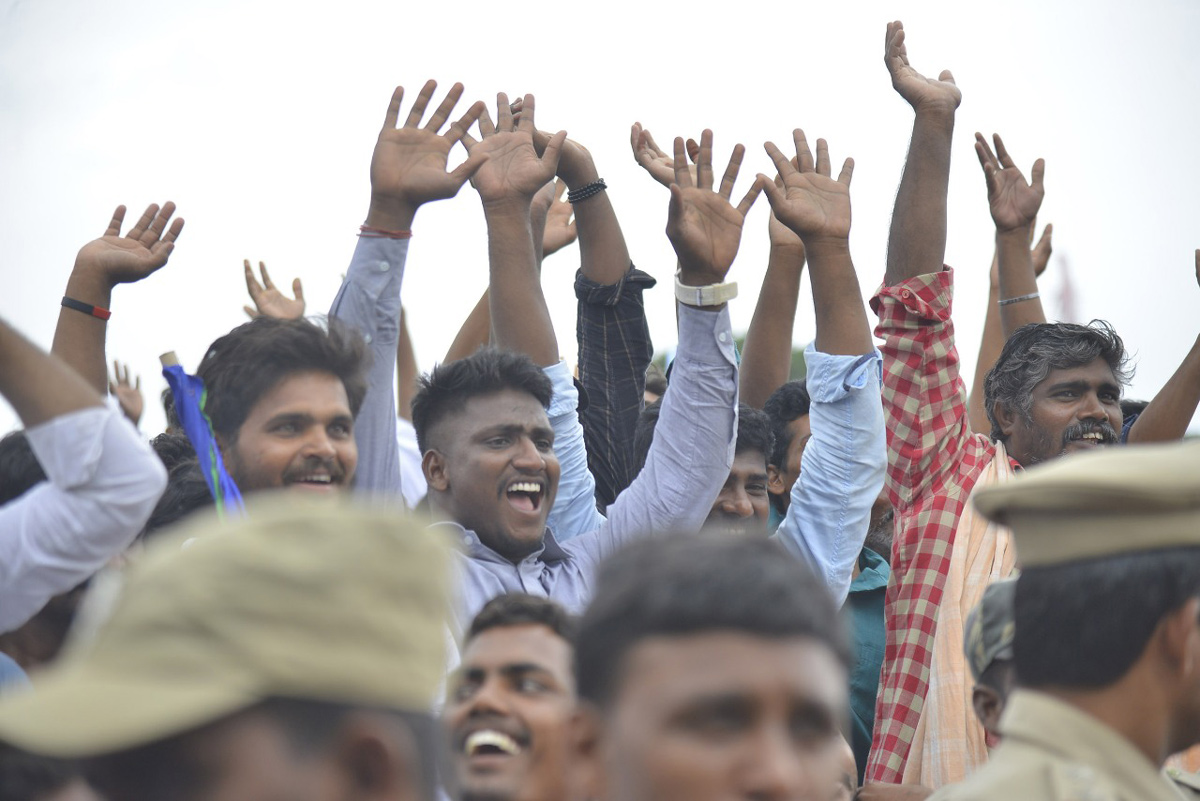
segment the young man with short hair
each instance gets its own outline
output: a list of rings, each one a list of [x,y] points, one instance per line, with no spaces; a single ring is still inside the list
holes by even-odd
[[[462,801],[561,801],[573,797],[569,791],[570,723],[576,699],[573,669],[573,643],[577,621],[554,601],[519,593],[499,596],[487,603],[471,623],[462,652],[462,662],[449,678],[443,717],[454,767],[453,794]]]
[[[847,678],[848,652],[832,601],[821,581],[774,542],[702,535],[695,538],[669,537],[641,542],[620,552],[602,567],[592,603],[583,616],[576,644],[577,681],[581,707],[575,738],[582,791],[602,801],[702,801],[727,798],[830,798],[844,783],[846,745],[838,728],[848,715]]]

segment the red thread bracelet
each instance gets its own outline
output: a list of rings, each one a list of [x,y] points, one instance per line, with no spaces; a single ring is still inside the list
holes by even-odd
[[[64,295],[61,304],[63,307],[78,311],[101,320],[106,321],[111,317],[111,311],[107,309],[82,302]]]
[[[359,237],[377,238],[408,239],[412,237],[412,232],[408,230],[396,231],[361,225]]]

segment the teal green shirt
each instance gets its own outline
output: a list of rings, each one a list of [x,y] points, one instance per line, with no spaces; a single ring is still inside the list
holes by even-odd
[[[851,745],[857,765],[859,783],[861,787],[872,738],[876,700],[885,646],[884,601],[890,570],[883,557],[872,550],[864,547],[858,557],[859,575],[853,579],[844,609],[848,611],[848,621],[855,660],[850,673]]]

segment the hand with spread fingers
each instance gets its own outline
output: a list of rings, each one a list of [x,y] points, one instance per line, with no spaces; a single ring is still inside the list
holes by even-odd
[[[549,138],[540,157],[534,148],[535,118],[535,103],[533,95],[525,95],[518,119],[514,120],[512,108],[505,94],[499,93],[497,99],[497,118],[494,123],[485,108],[479,117],[480,140],[464,134],[463,142],[472,158],[486,158],[486,162],[475,174],[472,183],[485,206],[514,203],[529,204],[540,189],[555,177],[566,132],[560,131]]]
[[[825,140],[818,138],[815,164],[804,132],[797,128],[793,133],[797,156],[794,164],[771,141],[764,144],[777,169],[782,186],[759,175],[769,202],[776,217],[810,247],[815,242],[823,240],[844,240],[848,238],[851,225],[851,206],[849,189],[854,167],[854,159],[846,158],[837,181],[832,178],[828,146]]]
[[[635,122],[631,129],[631,145],[635,161],[659,183],[668,188],[675,182],[675,164],[673,156],[662,151],[655,142],[649,130],[644,128],[641,123]],[[692,163],[687,166],[693,183],[696,183],[696,173],[693,156]]]
[[[77,255],[75,270],[103,283],[110,289],[117,284],[137,282],[145,278],[166,264],[184,224],[182,217],[171,221],[176,205],[169,201],[161,207],[152,203],[133,227],[122,237],[121,230],[126,212],[126,206],[117,206],[103,236],[84,245]]]
[[[294,278],[292,285],[294,298],[289,298],[274,286],[264,262],[260,261],[259,266],[262,278],[262,285],[256,279],[249,260],[244,260],[244,272],[248,294],[254,303],[254,307],[244,306],[244,310],[251,319],[261,316],[283,319],[298,319],[304,316],[306,306],[300,278]]]
[[[134,425],[138,425],[144,410],[144,398],[142,393],[140,376],[137,376],[135,381],[131,381],[130,370],[127,364],[123,366],[114,359],[113,366],[113,372],[109,382],[109,391],[116,398],[123,413]]]
[[[454,110],[463,92],[462,83],[455,83],[425,125],[420,124],[436,88],[436,82],[431,80],[423,86],[402,126],[397,127],[404,89],[397,86],[392,97],[372,157],[370,169],[372,198],[366,225],[390,230],[408,230],[417,209],[424,203],[453,197],[486,160],[484,154],[470,154],[466,161],[452,170],[447,170],[450,151],[484,110],[482,102],[475,103],[443,133],[439,133]]]
[[[909,62],[905,41],[905,33],[902,22],[896,21],[887,24],[885,40],[885,63],[891,76],[893,88],[918,112],[952,112],[959,106],[962,96],[949,69],[942,71],[936,80],[927,78],[913,68]]]
[[[533,209],[535,217],[540,215],[543,221],[542,256],[547,256],[573,243],[577,237],[576,226],[572,219],[573,211],[572,204],[563,197],[568,185],[561,179],[556,179],[553,183],[549,183],[534,196]]]
[[[713,191],[712,148],[713,131],[706,129],[702,134],[695,169],[695,181],[690,171],[683,138],[674,140],[674,180],[670,185],[671,196],[666,231],[679,259],[680,281],[689,287],[723,283],[738,250],[745,216],[763,188],[760,180],[756,180],[738,204],[734,206],[730,199],[740,168],[745,149],[741,144],[735,145],[730,161],[717,190]]]
[[[975,149],[985,175],[990,209],[998,234],[1019,229],[1031,229],[1041,206],[1045,192],[1043,182],[1045,165],[1044,160],[1039,158],[1034,162],[1031,173],[1031,182],[1026,182],[1024,175],[1011,158],[998,134],[993,134],[996,150],[994,154],[982,133],[976,133]]]

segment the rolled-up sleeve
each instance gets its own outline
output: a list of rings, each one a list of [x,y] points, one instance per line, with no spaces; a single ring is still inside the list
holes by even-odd
[[[154,452],[119,411],[101,406],[66,414],[28,430],[27,439],[49,479],[0,509],[0,632],[13,630],[39,611],[50,598],[80,584],[129,546],[144,526],[166,486],[167,472]]]

